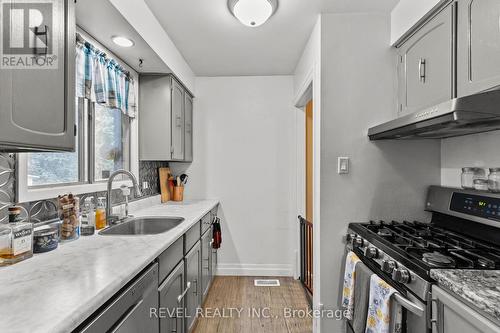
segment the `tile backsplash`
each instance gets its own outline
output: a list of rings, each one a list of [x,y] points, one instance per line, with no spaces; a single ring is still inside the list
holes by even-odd
[[[16,199],[16,183],[15,174],[16,154],[0,153],[0,222],[7,222],[8,218],[8,207],[14,203]],[[148,182],[149,188],[143,190],[143,197],[156,195],[160,193],[158,168],[163,167],[168,167],[168,162],[156,161],[139,161],[139,183],[142,188],[143,182]],[[57,216],[57,202],[56,198],[46,200],[38,201],[21,204],[32,217],[32,220],[36,222],[53,218]],[[125,201],[119,190],[112,191],[112,202],[115,204]],[[79,195],[82,201],[87,196],[101,197],[105,197],[107,192],[96,192]],[[132,190],[131,200],[136,199],[133,189]]]

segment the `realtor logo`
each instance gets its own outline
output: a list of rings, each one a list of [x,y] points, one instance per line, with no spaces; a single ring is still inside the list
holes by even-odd
[[[25,1],[21,0],[14,1],[10,0],[0,0],[0,14],[1,20],[0,31],[1,59],[0,68],[5,69],[53,69],[57,68],[57,55],[53,53],[57,50],[56,38],[54,38],[54,2],[49,0],[36,2],[36,0]]]

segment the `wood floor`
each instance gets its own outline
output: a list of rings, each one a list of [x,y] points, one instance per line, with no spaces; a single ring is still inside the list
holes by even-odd
[[[281,287],[254,287],[254,279],[259,277],[237,277],[217,276],[214,280],[203,308],[203,316],[199,316],[194,331],[196,333],[312,333],[312,319],[304,313],[310,308],[304,290],[299,281],[289,278],[279,277]],[[291,310],[304,310],[301,312],[295,311],[295,316],[291,316]]]

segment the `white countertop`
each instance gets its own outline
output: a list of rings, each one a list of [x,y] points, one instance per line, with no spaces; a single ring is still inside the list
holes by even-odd
[[[98,235],[82,237],[78,240],[60,245],[58,249],[47,253],[36,254],[31,258],[17,264],[0,269],[0,332],[51,332],[69,332],[79,325],[157,257],[193,225],[219,203],[215,200],[190,201],[181,203],[159,204],[159,199],[155,197],[137,204],[139,210],[131,209],[133,216],[175,216],[182,217],[186,220],[175,228],[165,233],[156,235],[114,236],[106,236]],[[145,208],[145,204],[150,204],[156,199],[155,205]]]

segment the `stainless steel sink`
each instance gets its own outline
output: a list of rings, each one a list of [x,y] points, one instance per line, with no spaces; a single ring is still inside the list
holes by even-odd
[[[127,220],[121,223],[109,227],[100,231],[99,235],[148,235],[164,233],[174,228],[184,221],[184,218],[176,217],[135,217]]]

